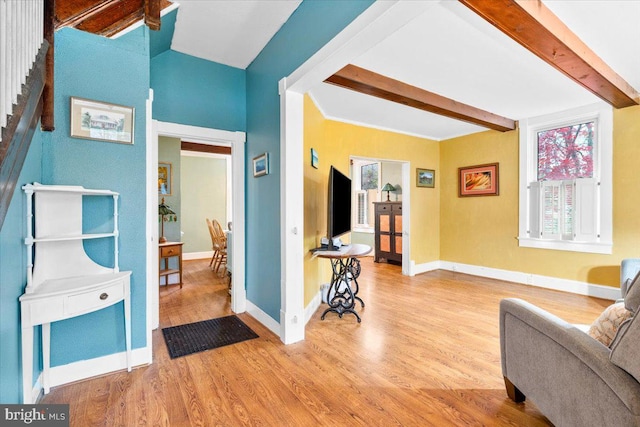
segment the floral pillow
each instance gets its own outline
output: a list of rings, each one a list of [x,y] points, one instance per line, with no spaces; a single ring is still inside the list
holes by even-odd
[[[601,315],[595,320],[589,329],[588,334],[609,348],[621,324],[626,320],[632,317],[633,313],[626,308],[624,302],[620,302],[611,305],[605,309]]]

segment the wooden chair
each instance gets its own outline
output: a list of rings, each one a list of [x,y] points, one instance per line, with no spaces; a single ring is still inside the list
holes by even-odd
[[[212,266],[218,255],[218,248],[217,248],[215,232],[212,221],[208,218],[206,218],[206,221],[210,236],[212,244],[213,255],[210,261],[209,267],[213,267]]]
[[[210,266],[214,271],[219,272],[221,266],[224,262],[225,266],[223,274],[226,270],[227,252],[226,237],[222,228],[217,220],[211,220],[207,219],[207,223],[212,241],[212,248],[214,253],[210,262]]]

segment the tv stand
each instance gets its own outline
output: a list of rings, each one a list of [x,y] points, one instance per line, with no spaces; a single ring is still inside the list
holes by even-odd
[[[328,296],[333,295],[328,301],[329,307],[322,313],[321,320],[324,320],[326,314],[330,312],[336,312],[341,319],[345,313],[352,313],[357,319],[358,323],[361,323],[361,318],[355,310],[356,300],[360,302],[362,309],[365,305],[361,298],[357,296],[359,290],[359,286],[357,280],[360,274],[361,270],[360,262],[358,258],[371,252],[371,246],[360,244],[353,244],[351,245],[344,245],[338,250],[334,250],[322,249],[314,251],[314,255],[323,258],[328,258],[331,262],[333,272],[330,286],[328,292]]]

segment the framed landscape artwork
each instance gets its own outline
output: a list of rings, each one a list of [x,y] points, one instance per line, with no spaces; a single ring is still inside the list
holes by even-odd
[[[253,159],[253,177],[257,177],[269,174],[269,157],[267,152],[258,156]]]
[[[499,163],[492,163],[490,164],[462,167],[458,169],[459,189],[459,197],[478,196],[494,196],[499,194]]]
[[[133,144],[134,140],[134,117],[135,113],[134,108],[120,105],[84,99],[75,97],[70,97],[70,105],[71,117],[70,135],[73,137],[126,144]]]
[[[430,169],[426,169],[416,168],[416,184],[418,187],[435,188],[435,171]]]

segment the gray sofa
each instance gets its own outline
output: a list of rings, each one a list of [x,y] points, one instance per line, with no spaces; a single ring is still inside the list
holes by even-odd
[[[553,315],[533,305],[518,299],[505,299],[500,302],[500,322],[502,369],[508,396],[516,402],[523,402],[527,397],[556,426],[598,426],[640,426],[640,319],[640,315],[635,315],[621,326],[610,349],[576,327]],[[633,282],[629,295],[635,290],[634,305],[640,294],[640,283]],[[628,309],[637,314],[637,305]]]

